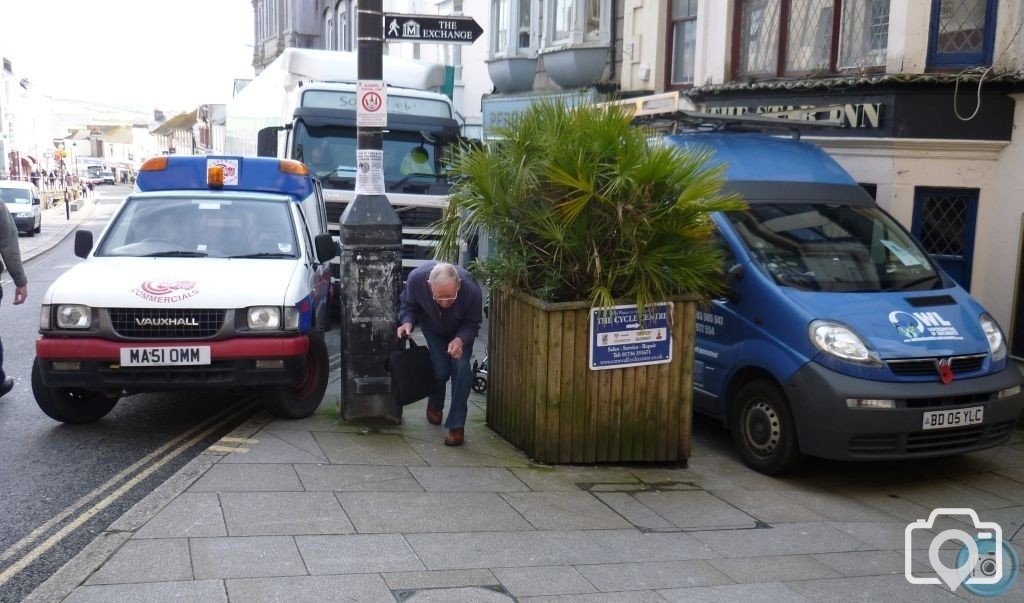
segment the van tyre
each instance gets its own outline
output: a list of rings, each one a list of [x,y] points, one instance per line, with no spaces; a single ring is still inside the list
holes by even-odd
[[[118,398],[109,396],[102,392],[73,388],[54,388],[46,386],[43,380],[39,358],[33,364],[31,379],[32,390],[37,403],[41,410],[52,419],[69,424],[83,424],[92,423],[99,420],[108,414],[118,402]]]
[[[775,383],[759,380],[745,384],[737,393],[734,399],[730,421],[732,438],[744,462],[750,467],[764,474],[775,475],[790,472],[799,466],[803,458],[799,449],[794,421],[785,396]]]
[[[312,329],[307,335],[309,339],[309,349],[305,359],[303,372],[297,383],[290,386],[267,389],[263,395],[263,405],[270,413],[279,418],[298,419],[312,415],[319,406],[325,394],[329,375],[329,353],[322,334]]]

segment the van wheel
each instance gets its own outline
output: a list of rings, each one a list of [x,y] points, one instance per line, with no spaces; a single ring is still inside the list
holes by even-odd
[[[776,385],[767,381],[760,380],[747,383],[735,396],[730,419],[732,438],[744,462],[750,467],[762,473],[770,475],[782,474],[793,470],[801,463],[803,456],[799,449],[794,422],[786,398]]]
[[[39,225],[36,226],[34,230],[34,233],[40,233],[41,231],[41,218],[39,224]]]
[[[263,396],[263,404],[268,411],[276,417],[292,419],[304,418],[313,414],[322,401],[326,390],[329,374],[330,362],[327,347],[322,335],[314,329],[308,333],[309,347],[304,364],[304,370],[298,382],[290,386],[268,389]]]
[[[30,227],[25,233],[28,237],[34,237],[35,233],[37,232],[34,228]]]
[[[75,424],[83,424],[95,422],[107,415],[118,402],[118,398],[109,396],[102,392],[73,388],[54,388],[46,386],[43,381],[39,358],[34,361],[31,378],[32,391],[39,407],[48,417],[61,422]]]

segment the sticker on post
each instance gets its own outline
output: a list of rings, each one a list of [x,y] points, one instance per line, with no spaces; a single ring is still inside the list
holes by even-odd
[[[382,80],[358,80],[357,85],[357,128],[384,128],[387,124],[387,99],[386,86]]]
[[[385,194],[383,171],[383,150],[356,150],[357,166],[355,193],[366,195]]]

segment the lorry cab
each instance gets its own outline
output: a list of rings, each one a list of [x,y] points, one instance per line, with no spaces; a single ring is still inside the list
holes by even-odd
[[[94,243],[91,231],[76,232],[75,253],[85,259],[57,279],[44,295],[31,384],[39,407],[58,422],[87,423],[103,418],[122,396],[138,392],[241,387],[254,388],[271,414],[294,419],[313,414],[325,393],[330,361],[322,333],[329,328],[329,263],[338,250],[327,230],[324,199],[306,167],[298,161],[247,157],[162,157],[148,159],[138,174],[134,192],[127,197]]]
[[[879,460],[935,457],[989,448],[1008,441],[1022,409],[1021,374],[1008,357],[1005,333],[987,311],[929,258],[909,233],[885,211],[823,150],[806,142],[746,132],[714,131],[668,135],[667,143],[710,154],[711,165],[724,165],[728,189],[743,196],[750,208],[744,211],[713,215],[718,243],[723,247],[728,292],[698,313],[694,376],[695,409],[725,422],[745,463],[768,475],[796,468],[803,455],[845,460]]]

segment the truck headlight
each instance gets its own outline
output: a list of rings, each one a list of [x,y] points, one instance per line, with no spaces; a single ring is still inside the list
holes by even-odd
[[[247,323],[249,328],[253,330],[276,330],[281,328],[281,312],[279,307],[273,307],[260,306],[247,308]]]
[[[57,327],[63,329],[88,329],[91,325],[91,310],[88,306],[66,304],[57,306],[56,319]]]
[[[998,324],[988,313],[983,313],[979,318],[980,325],[986,336],[990,349],[993,361],[997,361],[1003,359],[1006,355],[1007,351],[1004,337]]]
[[[27,211],[23,212],[19,212],[15,214],[15,216],[21,218],[25,218],[32,217],[32,214],[33,215],[31,211]]]
[[[851,329],[841,323],[831,321],[815,320],[809,325],[809,336],[811,341],[819,350],[837,358],[847,361],[875,366],[881,366],[881,361],[877,354],[867,346],[859,336]]]

